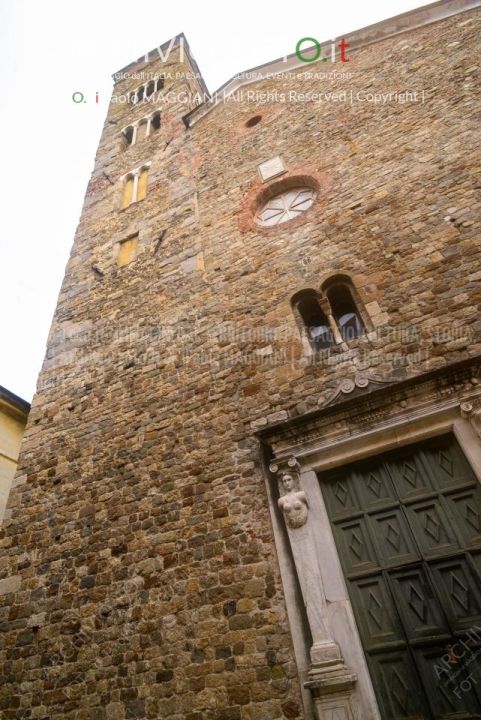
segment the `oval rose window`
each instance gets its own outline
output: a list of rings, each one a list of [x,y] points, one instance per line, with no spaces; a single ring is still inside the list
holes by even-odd
[[[255,222],[261,226],[274,226],[288,221],[298,216],[311,207],[316,197],[316,192],[312,188],[306,187],[299,187],[284,191],[266,201],[257,212],[255,216]]]

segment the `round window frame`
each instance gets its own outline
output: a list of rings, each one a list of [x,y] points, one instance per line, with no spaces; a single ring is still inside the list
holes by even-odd
[[[321,195],[321,184],[313,175],[293,174],[276,179],[258,193],[251,206],[251,221],[254,228],[259,231],[266,232],[271,232],[274,228],[278,228],[302,222],[318,203]],[[259,223],[256,219],[258,214],[269,201],[282,194],[297,189],[295,188],[309,189],[313,191],[315,195],[312,203],[305,211],[301,212],[298,216],[274,225],[266,225]]]
[[[279,226],[298,219],[306,213],[313,206],[317,199],[318,195],[315,189],[307,185],[297,185],[280,191],[271,197],[267,198],[264,203],[259,204],[254,215],[254,222],[257,226],[268,229]],[[302,193],[310,192],[310,196],[298,204],[310,203],[305,208],[296,210],[294,205],[289,205],[285,208],[272,208],[272,210],[279,210],[280,218],[274,222],[265,221],[259,216],[269,208],[269,204],[296,191]]]

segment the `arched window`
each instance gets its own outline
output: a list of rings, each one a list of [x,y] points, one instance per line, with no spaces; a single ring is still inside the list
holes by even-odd
[[[295,310],[304,327],[306,335],[312,350],[316,352],[331,347],[334,343],[333,335],[327,318],[321,307],[319,293],[314,290],[306,290],[294,297],[292,303]]]
[[[124,182],[122,202],[122,208],[125,208],[133,202],[134,182],[134,175],[130,174],[125,177]]]
[[[315,352],[337,345],[346,344],[364,334],[369,321],[366,321],[361,308],[361,302],[352,283],[348,277],[343,275],[330,278],[323,283],[321,290],[307,289],[296,294],[291,301],[302,337],[307,337],[311,349]]]
[[[343,341],[348,342],[358,337],[364,333],[365,329],[360,313],[353,298],[351,290],[348,283],[343,281],[329,283],[324,291],[327,298]]]
[[[124,140],[124,148],[126,148],[133,144],[134,144],[134,137],[135,131],[134,126],[130,126],[126,128],[122,131],[122,132]]]
[[[141,200],[145,198],[147,193],[148,173],[148,167],[143,167],[140,172],[138,183],[138,187],[137,196],[136,200]]]
[[[123,179],[123,191],[121,207],[123,209],[136,202],[145,198],[147,193],[148,175],[148,170],[150,163],[148,163],[128,173]]]
[[[147,118],[144,118],[138,122],[137,131],[136,142],[138,142],[146,138],[148,134],[149,127],[149,123]]]
[[[161,128],[161,114],[159,110],[154,113],[140,119],[132,125],[127,127],[122,130],[123,148],[125,149],[145,139],[153,132]]]
[[[159,77],[152,80],[147,84],[139,86],[138,88],[130,93],[128,97],[129,104],[135,105],[143,100],[147,100],[153,96],[155,92],[159,92],[164,86],[164,82],[165,82],[163,77]]]

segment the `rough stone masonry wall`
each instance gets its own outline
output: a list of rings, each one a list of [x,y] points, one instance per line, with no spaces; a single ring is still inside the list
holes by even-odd
[[[334,83],[337,89],[426,90],[425,104],[236,103],[219,106],[186,131],[178,107],[165,111],[160,133],[125,151],[120,150],[119,129],[144,112],[142,107],[113,106],[105,127],[49,339],[48,350],[28,423],[16,481],[0,543],[1,711],[4,718],[84,719],[163,718],[170,720],[254,720],[304,718],[254,429],[311,410],[338,380],[362,368],[399,380],[479,353],[480,208],[479,77],[480,13],[471,12],[363,49],[351,59],[352,80]],[[318,287],[324,275],[342,270],[349,272],[377,331],[347,350],[306,366],[289,299],[301,287]],[[255,166],[280,153],[289,171],[321,178],[322,196],[303,218],[268,231],[256,229],[247,222],[249,205],[260,189]],[[152,161],[147,199],[120,212],[121,176],[144,161]],[[113,260],[113,243],[138,230],[140,245],[137,261],[118,269]],[[249,90],[290,92],[293,81],[272,79],[250,85]],[[326,86],[316,80],[299,80],[297,88],[317,92]],[[264,118],[248,131],[244,122],[255,113]],[[452,329],[450,336],[434,332],[437,327]],[[118,93],[139,82],[119,83]]]

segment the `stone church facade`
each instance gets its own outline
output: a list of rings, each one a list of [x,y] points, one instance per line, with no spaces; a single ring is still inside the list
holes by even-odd
[[[178,720],[372,720],[481,717],[481,303],[480,54],[480,2],[445,0],[348,35],[349,63],[303,63],[294,55],[232,79],[211,100],[183,35],[119,72],[59,299],[0,537],[0,708],[2,718],[122,720],[130,718]],[[336,92],[339,100],[302,101],[301,94]],[[375,101],[375,92],[390,92],[390,99]]]

